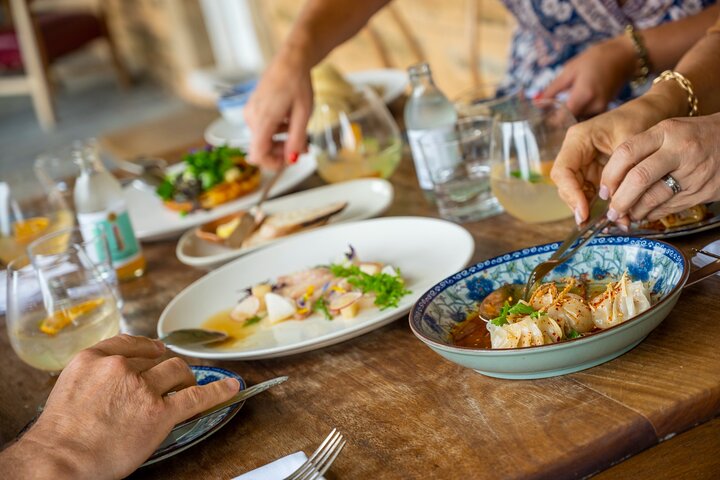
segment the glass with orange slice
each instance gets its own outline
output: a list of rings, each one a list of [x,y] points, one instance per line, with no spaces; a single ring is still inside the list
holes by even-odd
[[[12,348],[25,363],[44,371],[55,372],[62,370],[76,353],[118,333],[121,320],[121,315],[114,296],[109,286],[102,278],[95,265],[80,246],[72,246],[59,255],[34,255],[32,263],[27,256],[18,257],[9,264],[7,270],[7,300],[6,323]]]

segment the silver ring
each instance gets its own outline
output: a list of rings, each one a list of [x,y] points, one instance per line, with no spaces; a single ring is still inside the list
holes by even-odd
[[[678,181],[673,177],[669,174],[662,178],[663,182],[672,190],[673,196],[681,191],[681,187]]]

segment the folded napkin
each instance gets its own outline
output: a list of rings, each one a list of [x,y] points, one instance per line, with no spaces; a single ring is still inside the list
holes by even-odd
[[[715,259],[702,254],[697,254],[692,258],[692,262],[698,267],[702,267],[706,265],[715,261]],[[720,255],[720,239],[707,245],[700,250],[702,250],[719,255]],[[717,274],[720,275],[720,272]]]
[[[308,459],[304,452],[297,452],[281,458],[273,462],[251,471],[234,478],[233,480],[280,480],[285,478],[295,471]]]

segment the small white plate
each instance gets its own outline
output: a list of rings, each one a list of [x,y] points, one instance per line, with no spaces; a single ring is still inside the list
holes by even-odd
[[[204,211],[197,211],[184,216],[167,208],[159,197],[152,191],[130,185],[124,188],[124,193],[133,227],[138,239],[146,241],[151,241],[177,237],[183,232],[189,229],[214,220],[226,215],[253,206],[260,198],[262,187],[269,179],[273,173],[263,171],[261,184],[258,189],[233,201],[218,206],[210,210]],[[297,186],[310,176],[316,170],[316,163],[314,157],[310,155],[302,155],[296,164],[288,167],[271,190],[270,197],[274,197],[282,194]]]
[[[263,210],[267,215],[299,209],[322,207],[334,202],[343,201],[349,203],[345,209],[330,220],[330,224],[343,223],[376,217],[383,213],[391,204],[394,193],[393,187],[388,181],[380,179],[361,179],[328,185],[282,197],[263,204]],[[240,256],[269,245],[288,236],[255,247],[232,249],[226,246],[202,240],[196,236],[195,229],[191,229],[182,236],[176,247],[176,254],[181,263],[198,268],[214,269]]]
[[[240,258],[206,275],[185,289],[173,299],[161,314],[158,325],[158,335],[162,336],[173,330],[200,327],[207,318],[219,312],[233,308],[245,287],[314,266],[335,261],[352,245],[361,259],[386,263],[399,267],[411,293],[401,300],[397,308],[382,311],[374,308],[362,312],[353,319],[336,318],[329,321],[317,314],[302,321],[291,320],[266,328],[261,328],[238,345],[226,349],[207,347],[182,348],[172,347],[177,353],[202,358],[232,360],[247,360],[280,357],[309,351],[335,344],[377,329],[406,314],[420,295],[441,279],[463,268],[474,254],[474,242],[472,236],[462,227],[447,221],[418,217],[388,217],[336,225],[297,235]]]
[[[408,77],[406,71],[399,69],[376,69],[348,73],[345,78],[356,87],[369,86],[382,91],[381,97],[386,104],[391,103],[405,92],[408,82]],[[211,123],[205,131],[204,138],[207,143],[214,146],[226,145],[236,147],[247,148],[250,143],[250,131],[245,124],[233,124],[221,117]]]

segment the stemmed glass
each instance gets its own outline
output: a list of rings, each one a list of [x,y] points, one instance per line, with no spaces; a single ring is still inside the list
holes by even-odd
[[[509,214],[528,223],[550,222],[570,217],[572,213],[558,195],[557,188],[549,177],[555,158],[559,152],[567,130],[577,121],[565,106],[555,100],[539,100],[514,112],[496,115],[493,130],[490,177],[492,193]]]
[[[399,129],[387,108],[376,94],[369,87],[358,90],[356,97],[350,103],[335,101],[330,101],[316,105],[314,114],[309,125],[311,150],[316,154],[319,175],[328,182],[339,182],[362,177],[375,177],[388,178],[396,169],[400,162],[402,150],[402,142]]]
[[[54,373],[62,370],[76,353],[118,333],[121,319],[115,298],[110,288],[102,278],[95,265],[81,248],[74,246],[59,254],[37,255],[31,260],[26,256],[18,257],[7,266],[7,300],[6,323],[10,342],[14,351],[26,363],[38,369]]]

